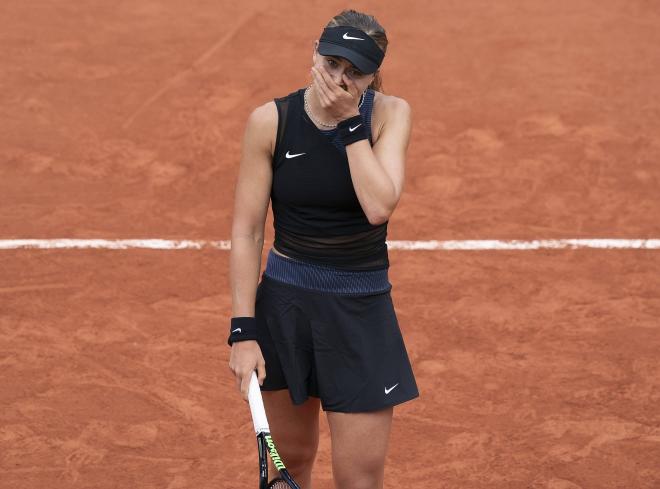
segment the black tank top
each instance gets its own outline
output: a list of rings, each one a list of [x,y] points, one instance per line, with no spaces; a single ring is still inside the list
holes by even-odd
[[[274,99],[278,112],[278,128],[273,160],[273,176],[271,194],[275,234],[274,247],[286,256],[303,261],[348,270],[375,270],[389,267],[386,239],[388,221],[378,225],[371,225],[361,207],[353,186],[346,152],[335,129],[319,130],[304,111],[304,87],[284,97]],[[369,88],[365,93],[360,112],[367,127],[371,145],[371,117],[375,92]]]

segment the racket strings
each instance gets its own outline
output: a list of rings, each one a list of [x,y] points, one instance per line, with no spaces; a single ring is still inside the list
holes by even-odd
[[[291,489],[291,487],[287,482],[280,478],[279,478],[272,480],[267,487],[267,489]]]

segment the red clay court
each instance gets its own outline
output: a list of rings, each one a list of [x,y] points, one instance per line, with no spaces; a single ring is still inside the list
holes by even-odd
[[[230,240],[233,192],[246,118],[255,106],[309,84],[312,44],[329,18],[350,5],[340,2],[219,2],[192,0],[117,2],[27,2],[8,0],[0,4],[0,243],[15,239],[150,239],[210,241]],[[650,0],[505,1],[357,2],[349,6],[375,15],[387,30],[390,44],[382,69],[385,92],[405,98],[413,108],[413,132],[407,159],[405,191],[389,225],[388,240],[660,239],[660,4]],[[468,489],[658,489],[660,483],[660,249],[534,249],[530,250],[390,250],[392,295],[422,396],[396,409],[384,487]],[[245,489],[257,487],[257,455],[249,410],[235,389],[226,342],[230,312],[227,250],[208,245],[198,249],[0,249],[0,489],[48,488]],[[328,430],[324,419],[313,489],[332,489]],[[273,237],[269,214],[262,266]]]

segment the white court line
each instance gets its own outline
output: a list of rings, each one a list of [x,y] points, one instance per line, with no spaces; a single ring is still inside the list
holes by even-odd
[[[533,240],[529,241],[519,240],[467,240],[429,241],[392,241],[390,248],[394,249],[417,250],[524,250],[551,249],[570,249],[585,248],[608,249],[660,249],[660,239],[549,239],[547,240]]]
[[[387,241],[388,249],[399,250],[520,250],[593,248],[598,249],[660,249],[660,239],[548,239],[546,240],[454,240],[439,241],[435,240],[423,241]],[[135,239],[118,239],[114,240],[98,239],[12,239],[8,240],[0,240],[0,249],[100,249],[125,249],[138,248],[171,250],[176,249],[193,249],[212,248],[224,250],[228,250],[232,247],[230,240],[213,241],[195,240]]]

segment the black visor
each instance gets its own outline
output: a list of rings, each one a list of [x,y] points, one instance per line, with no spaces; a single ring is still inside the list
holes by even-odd
[[[361,30],[351,27],[338,26],[325,28],[319,41],[318,52],[325,56],[338,56],[346,59],[362,72],[366,74],[371,74],[378,70],[384,57],[384,53],[370,36]]]

